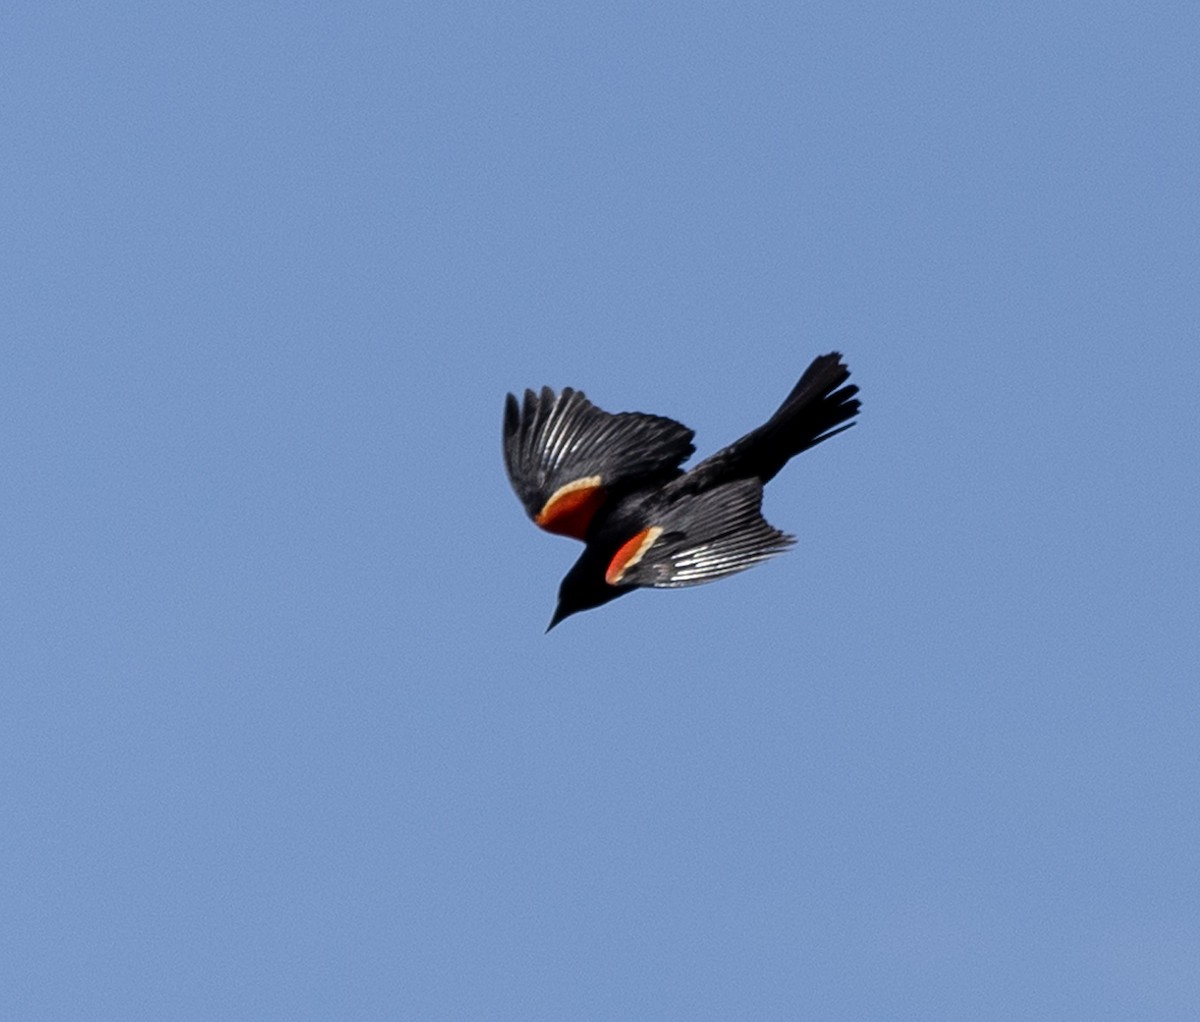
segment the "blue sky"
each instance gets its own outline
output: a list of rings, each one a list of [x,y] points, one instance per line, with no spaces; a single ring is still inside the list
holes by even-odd
[[[1195,129],[1200,18],[1191,6],[1017,2],[986,10],[961,4],[9,4],[0,18],[3,216],[0,720],[0,1015],[16,1019],[1193,1019],[1200,1016],[1200,563],[1196,393],[1200,390],[1200,136]],[[843,350],[865,402],[860,426],[794,462],[767,490],[766,517],[802,540],[787,556],[712,587],[636,594],[542,634],[575,546],[528,524],[502,473],[499,433],[504,392],[544,384],[582,388],[602,407],[678,417],[707,454],[768,416],[815,354]]]

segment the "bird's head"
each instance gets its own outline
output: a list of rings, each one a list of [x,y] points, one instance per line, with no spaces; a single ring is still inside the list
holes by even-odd
[[[604,579],[604,562],[599,563],[586,551],[564,577],[560,585],[556,609],[547,629],[547,633],[564,619],[578,612],[598,607],[632,590],[632,586],[610,586]]]

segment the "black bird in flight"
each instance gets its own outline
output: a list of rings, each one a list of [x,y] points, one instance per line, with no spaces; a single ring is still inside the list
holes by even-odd
[[[768,525],[761,513],[762,489],[792,457],[851,427],[860,407],[856,385],[845,385],[850,373],[837,352],[816,358],[773,416],[764,424],[685,472],[680,466],[694,451],[692,430],[671,419],[642,413],[608,413],[594,406],[580,390],[526,390],[523,403],[507,394],[503,428],[504,459],[511,484],[532,520],[546,531],[583,540],[586,548],[561,582],[557,606],[547,631],[572,614],[601,605],[641,587],[674,588],[707,583],[746,569],[790,547],[796,539]]]

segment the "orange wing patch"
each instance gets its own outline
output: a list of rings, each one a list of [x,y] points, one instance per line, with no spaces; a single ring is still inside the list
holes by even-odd
[[[662,527],[654,526],[641,531],[617,550],[605,573],[605,579],[608,584],[614,586],[619,584],[627,570],[637,564],[663,532]]]
[[[559,488],[546,502],[533,521],[548,532],[582,540],[586,538],[587,529],[593,516],[603,502],[605,493],[601,485],[601,476],[591,476],[572,481]]]

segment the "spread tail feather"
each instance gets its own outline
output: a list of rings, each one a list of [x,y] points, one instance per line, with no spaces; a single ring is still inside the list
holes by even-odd
[[[851,427],[860,407],[857,385],[844,385],[851,374],[837,351],[815,359],[777,410],[767,422],[699,464],[678,484],[684,489],[707,487],[738,479],[756,478],[764,484],[774,477],[792,457]]]

